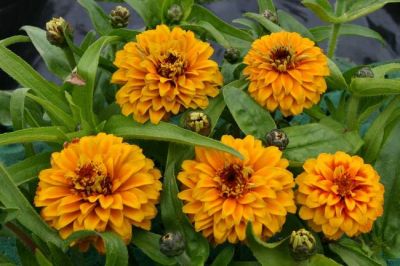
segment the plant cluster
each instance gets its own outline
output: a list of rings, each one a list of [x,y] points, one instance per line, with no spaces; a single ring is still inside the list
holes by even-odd
[[[79,45],[73,40],[73,29],[64,18],[54,18],[46,24],[46,29],[24,26],[25,35],[13,36],[0,41],[0,68],[19,83],[20,88],[0,93],[2,122],[5,127],[10,120],[9,132],[0,135],[0,145],[23,144],[23,159],[8,165],[0,164],[0,233],[17,239],[18,262],[22,265],[78,265],[102,263],[109,265],[310,265],[384,265],[400,256],[400,217],[399,208],[400,182],[400,81],[396,79],[400,66],[397,60],[366,65],[340,65],[334,53],[340,35],[357,35],[384,41],[378,33],[350,22],[397,1],[379,0],[336,1],[333,6],[328,0],[302,0],[303,4],[317,15],[326,25],[308,29],[284,10],[277,10],[272,0],[258,0],[259,13],[247,13],[233,21],[237,26],[226,23],[193,0],[124,0],[142,18],[146,26],[142,29],[130,29],[128,20],[132,14],[127,7],[118,5],[108,14],[93,0],[77,0],[89,15],[94,27]],[[53,84],[7,47],[19,42],[31,42],[59,82]],[[224,49],[224,59],[216,62],[214,49]],[[325,41],[329,42],[327,52],[318,46]],[[0,262],[11,263],[6,257],[0,256]]]

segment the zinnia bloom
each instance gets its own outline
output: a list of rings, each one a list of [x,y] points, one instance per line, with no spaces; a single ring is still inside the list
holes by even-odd
[[[296,178],[296,183],[299,185],[296,197],[297,201],[301,206],[299,214],[303,220],[307,220],[309,225],[317,232],[322,231],[327,238],[332,239],[339,239],[344,233],[351,237],[371,230],[373,223],[383,213],[383,201],[384,187],[379,181],[380,177],[371,165],[364,163],[363,159],[358,156],[351,156],[343,152],[337,152],[334,154],[321,153],[316,159],[310,159],[306,161],[303,167],[305,171]]]
[[[177,177],[183,185],[182,190],[177,196],[185,202],[183,210],[194,224],[196,231],[201,231],[203,235],[218,244],[228,241],[232,244],[246,239],[246,227],[248,220],[252,222],[254,231],[257,236],[265,239],[280,231],[284,223],[288,212],[295,212],[294,194],[292,189],[294,186],[293,175],[287,170],[288,161],[282,157],[282,152],[276,147],[263,147],[261,141],[256,139],[252,136],[247,136],[243,139],[235,139],[231,136],[226,135],[222,137],[221,142],[232,147],[242,154],[245,159],[242,160],[230,154],[208,148],[196,147],[195,151],[196,155],[195,160],[187,160],[183,162],[182,170]]]
[[[122,138],[101,133],[96,136],[86,136],[68,143],[61,152],[53,152],[51,159],[51,168],[42,170],[39,175],[39,183],[35,199],[35,206],[42,207],[41,215],[46,222],[59,231],[61,237],[65,239],[72,233],[79,230],[112,231],[119,235],[127,244],[130,240],[132,235],[132,225],[148,230],[151,226],[151,219],[155,217],[157,212],[155,205],[159,199],[159,195],[162,185],[159,180],[161,176],[160,171],[154,168],[153,161],[145,157],[138,146],[122,142]],[[93,237],[79,243],[82,250],[86,250],[92,241],[100,252],[104,252],[104,246],[100,238]]]
[[[300,114],[304,108],[309,108],[319,102],[321,94],[325,92],[327,87],[324,77],[329,75],[326,56],[322,53],[321,49],[315,46],[314,42],[306,38],[301,37],[298,33],[284,32],[279,32],[264,36],[254,42],[251,49],[244,59],[244,63],[248,65],[244,70],[244,74],[248,76],[250,83],[248,90],[251,96],[261,105],[270,111],[275,111],[278,107],[284,116],[295,115]]]
[[[112,82],[123,85],[116,95],[117,103],[121,106],[123,114],[127,116],[133,114],[133,118],[138,122],[143,123],[150,119],[152,123],[157,124],[162,118],[166,119],[172,114],[178,114],[183,108],[202,109],[208,107],[208,97],[215,97],[219,92],[218,88],[222,83],[222,76],[215,61],[209,60],[214,50],[209,44],[196,39],[194,33],[190,31],[185,31],[176,26],[172,31],[165,25],[160,25],[154,30],[149,30],[136,36],[136,42],[130,42],[126,44],[123,50],[117,52],[114,64],[119,68],[112,76]]]

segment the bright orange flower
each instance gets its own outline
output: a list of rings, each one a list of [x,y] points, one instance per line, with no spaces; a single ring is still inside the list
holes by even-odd
[[[151,226],[151,219],[155,217],[157,212],[155,205],[159,199],[159,195],[162,185],[159,180],[161,176],[160,171],[154,168],[153,161],[145,157],[138,146],[122,142],[122,138],[101,133],[96,136],[88,136],[77,139],[66,145],[61,152],[53,152],[51,159],[51,168],[42,170],[39,175],[39,182],[34,203],[38,207],[43,207],[40,214],[46,222],[59,231],[61,237],[65,239],[72,233],[79,230],[112,231],[119,235],[128,244],[132,235],[132,225],[148,230]],[[82,250],[86,250],[92,241],[100,252],[104,252],[104,246],[100,238],[93,237],[79,243]]]
[[[343,152],[337,152],[334,154],[321,153],[316,159],[310,159],[305,162],[303,167],[305,171],[296,178],[296,182],[299,186],[297,192],[296,199],[301,206],[299,214],[303,220],[307,220],[309,225],[317,232],[322,231],[327,238],[332,239],[339,239],[344,233],[350,237],[370,231],[375,220],[382,215],[383,209],[383,202],[384,186],[379,182],[380,178],[378,174],[371,165],[364,163],[363,159],[357,156],[350,156]]]
[[[219,92],[218,88],[222,85],[222,76],[216,62],[210,59],[214,49],[209,44],[196,39],[194,33],[190,31],[185,31],[178,27],[171,30],[166,25],[160,25],[154,30],[149,30],[136,36],[136,42],[130,42],[126,44],[123,50],[117,52],[114,64],[119,68],[112,76],[112,82],[123,85],[116,95],[117,103],[121,106],[123,114],[127,116],[133,114],[133,118],[138,122],[143,123],[150,119],[152,123],[157,124],[162,119],[166,119],[172,114],[177,114],[185,108],[199,109],[208,107],[208,97],[215,97]]]
[[[279,32],[264,36],[254,42],[251,49],[245,57],[243,62],[247,65],[243,73],[248,76],[250,83],[248,90],[251,96],[261,105],[270,111],[275,111],[278,107],[284,116],[295,115],[300,114],[304,108],[309,108],[319,102],[321,94],[325,92],[327,87],[324,77],[330,74],[327,64],[327,59],[320,48],[316,47],[313,41],[302,37],[298,33],[284,32]]]
[[[221,142],[234,148],[244,156],[243,160],[226,153],[211,149],[196,147],[195,151],[196,155],[195,160],[185,160],[182,166],[182,170],[177,177],[183,185],[182,190],[177,196],[185,202],[183,210],[194,224],[196,231],[201,231],[203,235],[218,244],[228,241],[232,243],[245,240],[246,236],[245,232],[248,221],[252,221],[255,234],[264,239],[271,236],[280,231],[285,221],[288,212],[295,212],[294,195],[293,191],[294,183],[292,174],[287,170],[288,160],[281,158],[282,152],[276,147],[263,147],[261,141],[256,139],[252,136],[247,136],[243,139],[235,139],[231,136],[226,135],[222,137]]]

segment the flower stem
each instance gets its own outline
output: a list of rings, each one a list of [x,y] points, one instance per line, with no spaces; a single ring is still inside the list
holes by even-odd
[[[337,45],[340,29],[342,24],[340,23],[336,23],[331,26],[331,33],[328,44],[328,52],[327,54],[330,59],[334,56]],[[343,14],[345,10],[345,1],[343,0],[338,0],[336,1],[335,10],[335,16],[339,16]]]
[[[347,129],[350,130],[355,129],[358,125],[357,120],[358,116],[358,112],[360,100],[361,99],[357,96],[352,95],[350,98],[348,106],[346,121],[347,123]]]
[[[74,69],[76,66],[76,62],[72,51],[69,46],[67,46],[63,49],[67,59],[70,65],[71,69]]]

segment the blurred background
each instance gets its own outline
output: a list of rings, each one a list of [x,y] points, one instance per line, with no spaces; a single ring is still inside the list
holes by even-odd
[[[25,34],[18,29],[24,25],[32,25],[44,28],[47,21],[54,17],[62,16],[73,25],[75,41],[79,43],[92,26],[90,21],[83,8],[74,0],[0,0],[0,39],[17,34]],[[400,50],[400,3],[396,4],[389,4],[382,9],[358,20],[354,23],[368,27],[380,33],[388,44],[383,45],[376,40],[353,36],[341,36],[340,41],[336,55],[350,60],[358,64],[365,64],[373,62],[399,58]],[[234,19],[240,17],[245,11],[258,12],[257,0],[199,0],[221,18],[230,23]],[[292,14],[308,27],[321,26],[322,22],[298,1],[288,0],[274,1],[278,7]],[[14,51],[28,61],[41,73],[48,79],[53,79],[31,44],[26,43],[11,46]],[[0,90],[11,89],[17,85],[0,70]],[[130,28],[139,28],[143,26],[141,19],[131,9]],[[115,3],[99,3],[108,12],[114,7]],[[222,58],[223,50],[216,50],[216,58]],[[321,48],[326,48],[324,42]]]

